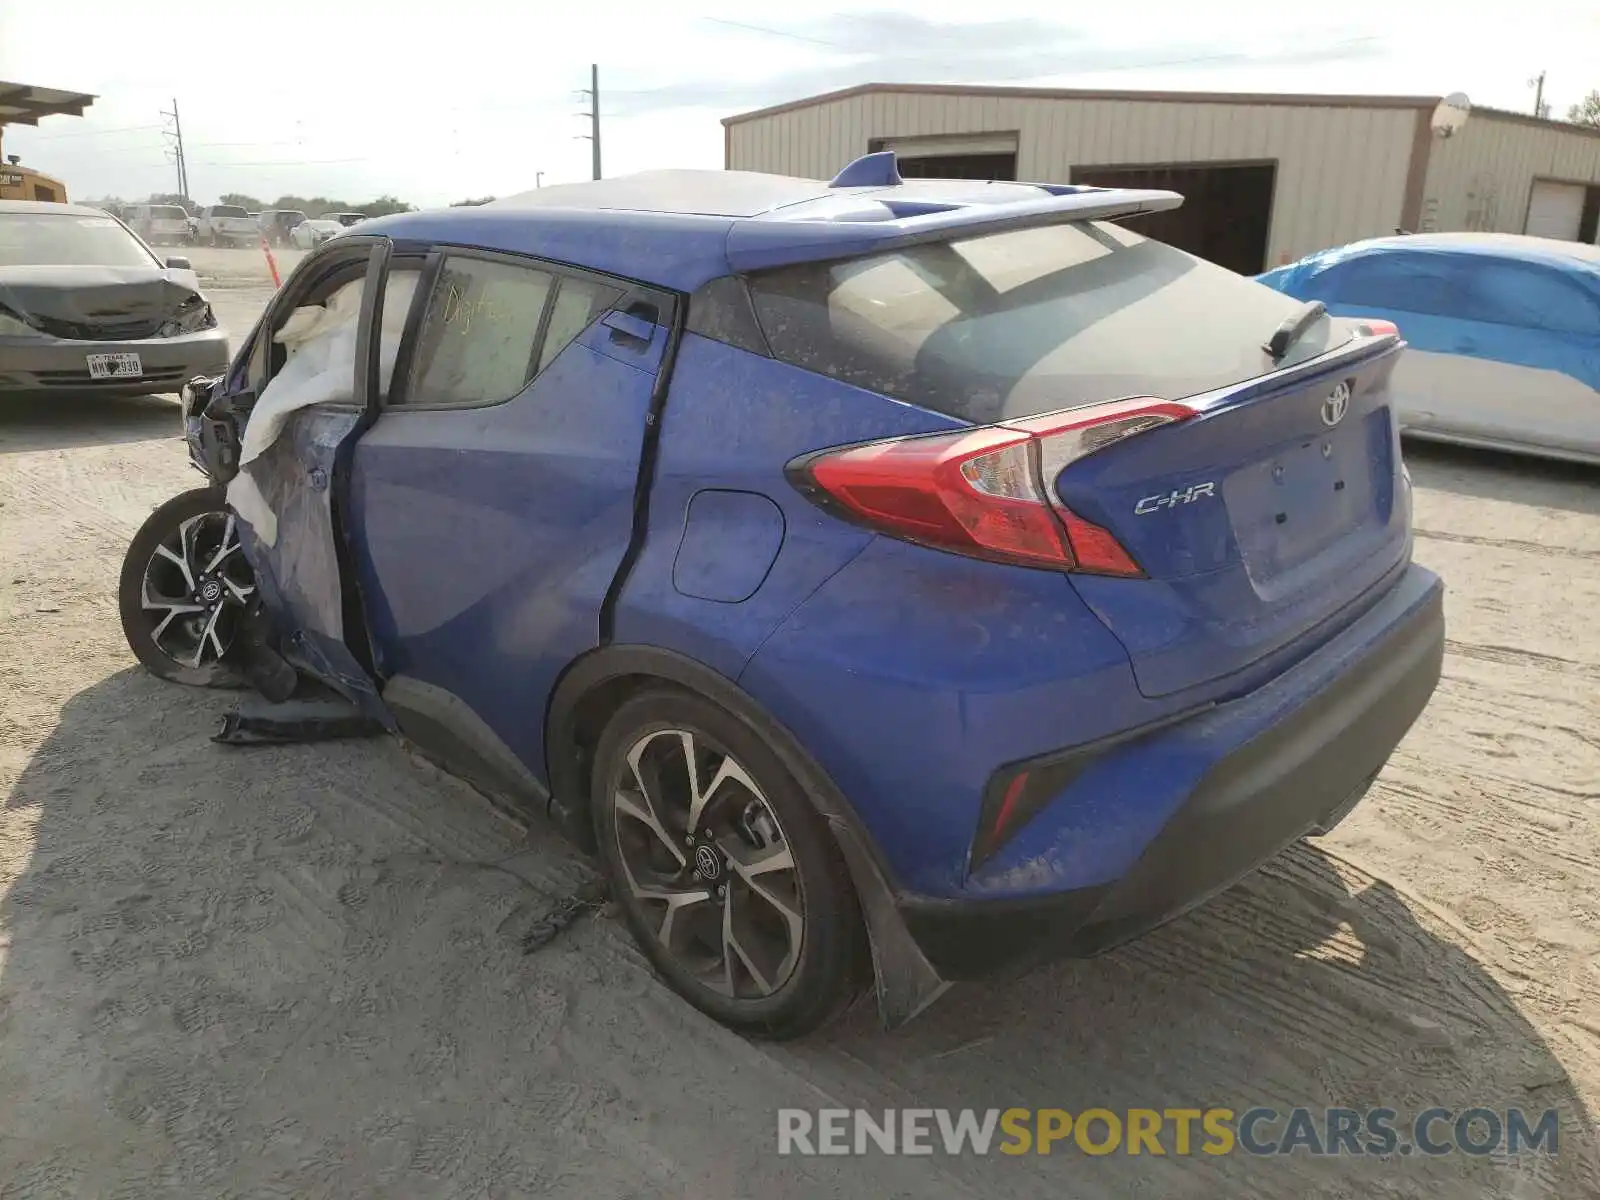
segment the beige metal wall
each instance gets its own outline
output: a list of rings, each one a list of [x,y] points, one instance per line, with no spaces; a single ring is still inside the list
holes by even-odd
[[[1600,184],[1600,136],[1521,121],[1476,109],[1461,130],[1449,139],[1436,139],[1431,143],[1419,227],[1425,231],[1523,232],[1533,180],[1543,178],[1567,182]]]
[[[828,179],[876,138],[1017,131],[1019,178],[1067,183],[1072,166],[1274,159],[1278,163],[1268,265],[1364,237],[1391,233],[1399,226],[1417,121],[1416,109],[1340,108],[1275,104],[1206,103],[871,92],[754,118],[728,126],[728,167]]]

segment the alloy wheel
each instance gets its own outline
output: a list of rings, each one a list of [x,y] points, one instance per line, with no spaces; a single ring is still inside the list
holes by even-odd
[[[627,751],[625,768],[615,782],[612,825],[628,901],[659,944],[709,990],[733,1000],[759,1000],[778,992],[795,973],[806,931],[804,894],[793,853],[772,806],[746,767],[701,734],[682,728],[664,728],[640,736]]]
[[[164,655],[185,667],[194,668],[223,661],[236,635],[241,617],[255,591],[253,576],[241,552],[235,516],[229,512],[210,512],[187,518],[158,543],[144,570],[139,606],[148,615],[150,640]]]

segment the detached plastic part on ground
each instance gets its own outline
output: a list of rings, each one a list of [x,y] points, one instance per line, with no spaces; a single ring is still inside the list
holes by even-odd
[[[219,743],[233,745],[278,744],[376,736],[387,732],[383,724],[370,718],[343,697],[333,693],[275,702],[260,696],[246,697],[225,715],[223,727],[211,740]]]

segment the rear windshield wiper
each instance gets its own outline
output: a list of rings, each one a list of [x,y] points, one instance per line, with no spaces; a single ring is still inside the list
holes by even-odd
[[[1321,301],[1310,301],[1305,303],[1279,326],[1263,346],[1263,350],[1274,360],[1282,359],[1291,346],[1301,338],[1307,330],[1326,314],[1326,307]]]

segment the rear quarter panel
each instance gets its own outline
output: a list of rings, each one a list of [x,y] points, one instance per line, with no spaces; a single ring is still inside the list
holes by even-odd
[[[865,547],[873,535],[824,514],[789,485],[783,469],[794,457],[822,447],[958,427],[958,422],[776,362],[693,333],[684,334],[662,418],[643,549],[616,604],[613,635],[617,642],[660,646],[693,658],[735,680],[754,651],[805,598]]]

